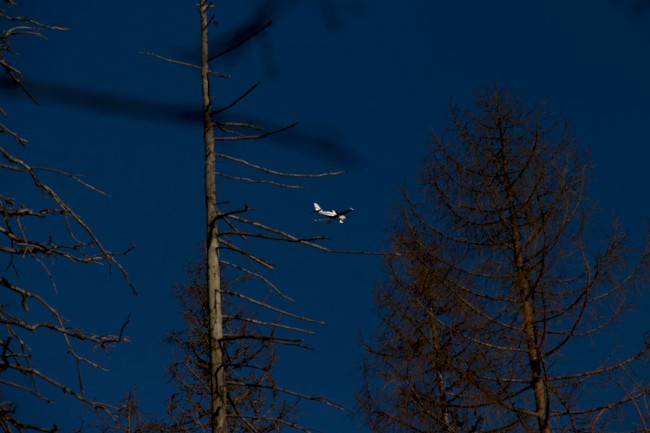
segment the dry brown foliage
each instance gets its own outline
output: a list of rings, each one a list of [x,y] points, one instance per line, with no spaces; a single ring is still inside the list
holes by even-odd
[[[452,129],[443,137],[434,134],[432,148],[421,174],[421,189],[412,195],[405,195],[391,240],[398,255],[388,259],[388,280],[376,291],[382,322],[379,332],[367,345],[368,353],[364,366],[365,386],[360,395],[361,407],[373,432],[454,432],[647,431],[650,418],[646,403],[648,394],[646,362],[649,345],[640,336],[635,347],[617,348],[606,333],[616,329],[617,320],[627,309],[630,290],[647,283],[648,243],[633,266],[627,265],[632,252],[617,224],[604,237],[594,224],[585,192],[588,163],[565,124],[559,118],[530,107],[505,90],[496,87],[480,95],[472,109],[452,111]]]

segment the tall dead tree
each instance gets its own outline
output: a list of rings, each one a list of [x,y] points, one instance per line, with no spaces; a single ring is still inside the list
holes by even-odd
[[[383,321],[377,336],[369,343],[364,369],[366,381],[359,400],[373,432],[454,432],[649,431],[648,380],[645,361],[650,347],[648,341],[638,334],[632,347],[613,346],[607,332],[621,331],[617,321],[627,309],[631,289],[646,283],[649,253],[647,240],[635,266],[627,266],[631,253],[624,234],[615,223],[608,237],[595,225],[585,187],[589,164],[561,119],[529,106],[498,86],[480,95],[473,109],[452,110],[452,130],[443,137],[434,134],[432,150],[424,165],[419,190],[406,194],[391,240],[398,255],[388,259],[388,279],[376,293]]]
[[[301,186],[282,182],[276,178],[317,178],[339,174],[335,172],[308,174],[285,172],[269,168],[259,163],[232,156],[218,146],[228,142],[248,142],[261,139],[291,128],[294,124],[272,130],[251,122],[224,120],[224,114],[247,97],[258,85],[254,85],[234,100],[215,106],[212,89],[214,81],[227,78],[211,66],[224,54],[241,47],[270,26],[270,21],[254,22],[259,27],[232,41],[232,46],[213,53],[210,46],[210,31],[216,23],[212,14],[214,5],[209,0],[201,0],[199,4],[201,57],[198,65],[154,55],[159,59],[200,70],[202,93],[203,138],[205,150],[205,193],[206,219],[205,268],[199,273],[205,277],[205,284],[189,284],[184,298],[185,308],[196,312],[186,323],[185,332],[172,337],[172,341],[185,352],[184,357],[172,366],[171,373],[180,390],[170,402],[171,431],[210,431],[214,433],[279,431],[286,426],[305,431],[310,431],[288,416],[295,399],[309,399],[336,406],[323,398],[300,393],[277,386],[271,375],[274,360],[273,346],[277,344],[303,346],[301,338],[279,335],[284,332],[312,333],[302,327],[278,322],[277,316],[310,323],[323,323],[281,309],[268,300],[269,292],[278,295],[283,300],[291,300],[264,275],[263,269],[270,270],[276,266],[249,246],[257,240],[297,243],[330,252],[317,242],[322,236],[300,237],[263,223],[257,218],[250,218],[245,215],[253,211],[247,204],[233,210],[222,210],[218,200],[218,192],[221,184],[216,179],[293,188]],[[218,161],[226,161],[255,174],[249,176],[218,169]],[[249,200],[222,194],[219,198],[227,203]],[[247,248],[240,247],[238,240],[247,240]],[[197,289],[205,291],[205,296],[197,296]],[[256,285],[265,292],[254,294]],[[285,395],[289,400],[278,400],[278,395]],[[226,287],[224,277],[233,282]]]
[[[39,425],[32,421],[39,411],[38,404],[17,405],[15,396],[21,392],[24,397],[51,403],[53,389],[68,395],[95,409],[109,411],[111,407],[87,395],[82,379],[82,369],[86,366],[101,370],[101,365],[82,354],[82,347],[86,345],[107,351],[116,343],[125,340],[121,331],[113,335],[103,335],[73,326],[49,299],[56,289],[53,273],[57,261],[78,264],[104,264],[120,270],[126,279],[126,273],[112,252],[106,249],[84,220],[47,182],[48,176],[64,177],[96,192],[104,194],[82,180],[80,176],[57,169],[31,165],[23,158],[18,156],[20,148],[28,143],[23,135],[10,129],[3,121],[0,125],[0,174],[3,178],[0,194],[0,249],[3,273],[0,277],[0,287],[3,293],[0,308],[0,385],[3,389],[0,404],[0,432],[18,432],[31,431],[54,432],[59,429],[54,423],[50,426]],[[36,103],[36,99],[24,84],[22,72],[11,59],[15,52],[12,44],[18,38],[28,36],[44,37],[44,32],[67,30],[61,27],[47,25],[28,18],[16,16],[7,9],[1,8],[0,18],[3,28],[0,34],[0,64],[9,81],[22,90],[26,96]],[[39,347],[34,337],[48,332],[53,339],[60,339],[62,348],[73,361],[79,378],[76,384],[63,382],[52,369],[51,363],[36,360],[34,353]],[[36,278],[24,279],[26,275],[36,276],[40,268],[47,283],[41,285]],[[8,118],[8,114],[0,105],[0,116]],[[4,1],[10,6],[16,6],[16,1]]]
[[[253,268],[224,260],[222,252],[227,250],[233,252],[247,263],[272,268],[272,263],[251,252],[240,248],[231,241],[232,237],[245,239],[249,237],[301,243],[322,248],[313,242],[318,238],[300,238],[241,216],[249,208],[228,212],[219,211],[217,200],[217,177],[241,180],[256,183],[271,183],[282,186],[280,182],[245,178],[217,171],[216,164],[218,158],[236,162],[245,167],[254,169],[268,175],[291,177],[321,177],[338,173],[326,173],[311,175],[280,172],[216,151],[216,142],[256,140],[283,130],[265,131],[262,126],[244,122],[221,121],[222,114],[233,104],[214,110],[212,102],[211,79],[220,75],[211,71],[211,63],[218,59],[221,53],[210,53],[209,33],[213,20],[210,10],[212,3],[207,0],[201,0],[200,5],[201,39],[201,71],[203,98],[207,232],[206,253],[207,262],[206,279],[209,324],[208,335],[210,352],[209,361],[211,400],[210,424],[212,433],[225,433],[231,431],[228,427],[228,418],[236,419],[252,432],[258,431],[253,424],[259,420],[259,415],[245,412],[235,405],[232,397],[237,393],[229,391],[229,386],[243,387],[255,391],[258,386],[269,387],[276,393],[279,389],[272,384],[227,382],[226,370],[230,370],[227,360],[227,345],[241,340],[262,341],[289,344],[294,342],[274,335],[245,334],[246,327],[237,327],[238,334],[225,335],[224,295],[227,294],[275,310],[272,306],[233,291],[223,291],[222,270],[224,263],[248,276],[256,277],[268,283],[267,279]],[[276,415],[276,430],[280,430],[285,421]],[[237,42],[236,47],[247,42],[248,38]],[[229,230],[220,230],[221,222]],[[263,23],[263,30],[269,25]]]
[[[205,182],[207,231],[206,244],[207,276],[206,274],[209,325],[208,327],[209,367],[211,404],[210,423],[213,433],[226,433],[226,392],[224,357],[222,344],[223,334],[223,309],[221,283],[221,274],[219,256],[218,221],[219,215],[217,205],[215,138],[212,116],[212,103],[209,56],[209,13],[210,3],[204,0],[200,4],[201,48],[201,65],[203,124],[203,136],[205,148]]]

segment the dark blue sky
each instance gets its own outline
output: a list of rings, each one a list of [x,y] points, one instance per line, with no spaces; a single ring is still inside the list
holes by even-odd
[[[450,103],[470,104],[474,94],[495,82],[535,102],[546,98],[548,109],[567,116],[580,144],[591,151],[594,168],[590,191],[608,217],[618,216],[635,243],[640,244],[650,208],[650,150],[648,132],[650,121],[650,9],[643,0],[521,1],[336,0],[288,1],[276,1],[273,27],[239,54],[225,58],[212,67],[232,77],[213,83],[217,105],[224,104],[259,80],[262,85],[235,110],[241,117],[278,125],[298,120],[298,127],[289,137],[228,147],[232,152],[279,169],[309,172],[345,169],[349,174],[335,178],[305,182],[303,190],[287,191],[261,186],[219,185],[220,200],[251,204],[260,220],[300,235],[326,234],[331,248],[381,250],[386,246],[385,236],[400,186],[413,184],[433,126],[442,131],[447,127]],[[53,181],[113,251],[137,246],[123,261],[140,296],[135,298],[116,275],[82,269],[54,268],[60,292],[51,296],[74,323],[113,333],[131,312],[128,334],[133,342],[116,349],[106,364],[111,371],[102,375],[88,374],[88,387],[106,400],[115,399],[135,385],[145,413],[160,415],[168,389],[164,372],[170,349],[161,343],[167,331],[179,326],[179,308],[172,295],[173,283],[183,280],[187,260],[196,259],[204,233],[203,177],[201,127],[191,116],[177,117],[200,106],[200,82],[197,72],[138,54],[142,50],[192,62],[198,52],[198,14],[194,2],[149,0],[101,2],[66,0],[55,2],[32,2],[19,12],[44,22],[70,27],[67,33],[49,34],[49,40],[27,39],[16,47],[24,54],[17,60],[43,97],[40,108],[18,99],[2,100],[10,116],[7,123],[31,141],[22,155],[31,162],[86,174],[88,181],[111,194],[112,199],[101,198],[68,183]],[[302,392],[319,393],[352,407],[360,373],[359,335],[370,335],[377,320],[372,307],[372,287],[382,278],[380,258],[369,256],[337,256],[278,246],[272,253],[280,268],[270,275],[297,301],[294,310],[330,323],[309,340],[314,351],[282,351],[279,361],[281,382]],[[326,431],[357,432],[359,420],[325,407],[305,406],[305,423]],[[260,2],[218,2],[214,10],[221,27],[212,34],[217,40],[247,19]],[[309,213],[313,200],[327,207],[355,207],[345,225],[315,223]],[[57,395],[57,403],[43,413],[45,419],[55,412],[65,426],[75,425],[80,407]],[[63,378],[70,367],[58,367]]]

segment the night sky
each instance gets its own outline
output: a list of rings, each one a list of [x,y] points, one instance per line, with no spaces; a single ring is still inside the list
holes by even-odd
[[[282,170],[304,172],[346,170],[340,177],[306,181],[300,191],[222,182],[218,187],[219,200],[230,201],[233,207],[250,204],[257,219],[301,236],[327,235],[324,245],[337,249],[384,251],[400,188],[415,185],[420,161],[426,153],[432,127],[443,133],[448,126],[450,104],[469,105],[477,93],[497,83],[532,102],[546,101],[547,110],[567,117],[580,146],[589,150],[594,165],[589,191],[603,211],[603,220],[618,217],[634,245],[641,245],[650,207],[650,138],[650,6],[643,0],[518,1],[340,0],[217,2],[213,11],[220,26],[212,32],[216,50],[247,22],[265,12],[274,25],[240,51],[216,61],[212,68],[231,77],[212,82],[216,105],[225,105],[258,81],[261,85],[228,116],[278,127],[297,120],[298,126],[286,135],[253,143],[230,145],[221,150]],[[139,52],[151,52],[189,62],[198,61],[199,17],[195,2],[152,0],[102,2],[63,0],[23,2],[18,14],[71,29],[65,33],[48,33],[48,40],[24,38],[16,47],[22,55],[14,59],[42,104],[38,107],[2,87],[2,103],[10,117],[2,121],[31,141],[17,153],[32,163],[84,174],[86,180],[112,196],[107,199],[56,177],[50,181],[94,229],[109,250],[135,249],[121,259],[139,296],[134,296],[115,271],[66,266],[52,267],[59,293],[46,286],[44,291],[75,325],[114,334],[131,314],[126,331],[132,343],[119,346],[104,363],[110,371],[102,374],[86,373],[89,393],[114,402],[134,386],[144,413],[161,417],[170,388],[165,373],[171,348],[161,343],[168,332],[180,326],[179,307],[173,296],[174,285],[183,281],[187,264],[198,260],[205,231],[202,126],[197,115],[201,100],[199,71],[163,62]],[[314,350],[282,350],[278,360],[279,382],[300,392],[322,394],[354,409],[354,395],[360,385],[361,337],[371,335],[378,319],[373,309],[373,287],[382,280],[382,260],[379,256],[330,255],[296,246],[267,246],[279,269],[268,275],[297,301],[292,310],[328,322],[306,341]],[[365,430],[359,416],[312,404],[303,405],[303,423],[325,431],[344,433]],[[38,418],[73,429],[83,412],[77,403],[55,393],[56,404],[38,407]],[[39,334],[49,370],[62,379],[75,378],[59,342]],[[345,224],[316,223],[311,212],[314,200],[327,209],[354,207]],[[39,269],[26,267],[21,282],[43,282]],[[633,337],[649,327],[643,316],[626,330]]]

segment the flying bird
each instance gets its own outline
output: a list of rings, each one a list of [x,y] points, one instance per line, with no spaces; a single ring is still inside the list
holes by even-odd
[[[354,210],[353,208],[349,208],[343,211],[339,212],[335,210],[323,210],[318,203],[314,203],[314,212],[327,217],[327,218],[315,220],[318,221],[327,221],[331,222],[334,220],[338,220],[339,223],[343,224],[346,218],[346,214]]]

